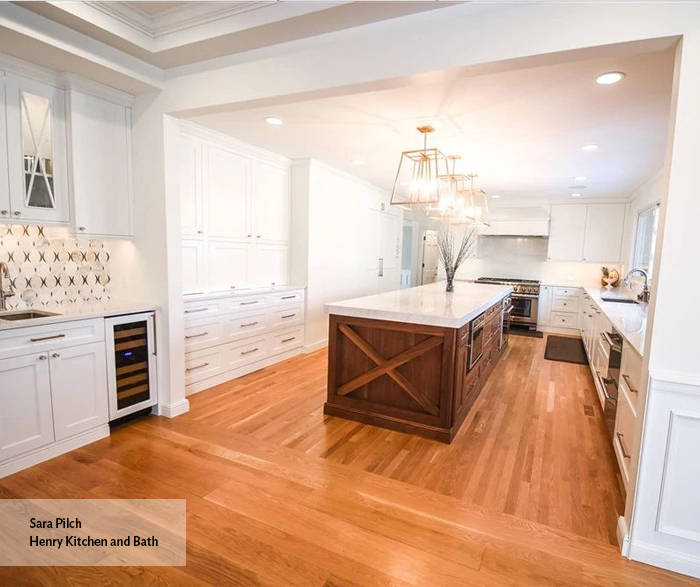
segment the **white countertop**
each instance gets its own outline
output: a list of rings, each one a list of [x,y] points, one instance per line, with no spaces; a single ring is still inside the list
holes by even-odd
[[[0,331],[26,327],[41,326],[69,321],[112,316],[158,310],[158,307],[152,304],[136,303],[107,302],[95,304],[65,304],[52,306],[29,308],[4,312],[0,312]],[[52,312],[57,315],[25,320],[6,321],[2,319],[3,314],[11,314],[30,310]]]
[[[214,299],[257,295],[295,290],[305,289],[305,286],[293,285],[281,285],[279,286],[270,286],[254,288],[245,288],[216,292],[208,292],[185,294],[183,298],[185,302],[198,301],[202,301]]]
[[[458,328],[469,322],[512,291],[510,286],[471,283],[462,281],[455,281],[455,291],[449,294],[445,292],[445,281],[436,283],[369,296],[330,303],[325,305],[326,313],[338,315],[453,328]]]
[[[592,299],[611,321],[615,329],[621,334],[625,341],[629,345],[636,351],[638,355],[643,356],[647,322],[647,309],[646,305],[602,301],[601,294],[609,294],[624,297],[626,293],[614,288],[611,293],[604,288],[598,288],[584,287],[584,290]]]

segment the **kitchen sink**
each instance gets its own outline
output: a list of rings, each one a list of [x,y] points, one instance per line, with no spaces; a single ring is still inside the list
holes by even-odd
[[[638,304],[637,300],[625,297],[619,297],[613,296],[609,297],[601,296],[601,300],[605,302],[619,303],[628,304]]]
[[[0,312],[0,321],[11,321],[28,320],[60,315],[56,313],[38,310],[29,310],[31,311],[8,312],[6,313]]]

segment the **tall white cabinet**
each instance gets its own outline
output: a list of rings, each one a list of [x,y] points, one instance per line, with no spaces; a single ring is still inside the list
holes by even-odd
[[[181,150],[181,209],[183,280],[184,293],[215,292],[287,284],[289,280],[289,248],[291,213],[291,162],[287,159],[228,138],[184,124],[183,128]]]

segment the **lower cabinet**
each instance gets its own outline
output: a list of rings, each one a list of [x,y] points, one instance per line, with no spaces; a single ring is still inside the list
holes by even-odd
[[[58,441],[107,423],[109,419],[106,358],[105,343],[101,342],[51,352],[49,357],[55,440]]]
[[[558,330],[579,330],[580,298],[580,289],[576,287],[541,286],[540,291],[538,318],[538,327],[549,327]]]
[[[3,383],[0,387],[0,451],[0,461],[13,457],[48,444],[54,441],[54,427],[52,411],[50,376],[47,353],[37,353],[0,360],[0,379]]]

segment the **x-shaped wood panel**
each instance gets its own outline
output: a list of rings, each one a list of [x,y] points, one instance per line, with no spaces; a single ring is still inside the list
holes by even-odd
[[[443,338],[436,336],[431,337],[406,350],[391,358],[387,359],[347,325],[341,324],[338,327],[341,332],[375,363],[376,367],[341,385],[336,392],[339,396],[346,395],[385,374],[390,377],[407,393],[427,411],[433,415],[439,415],[439,409],[436,404],[396,369],[400,366],[427,352],[443,343]]]

